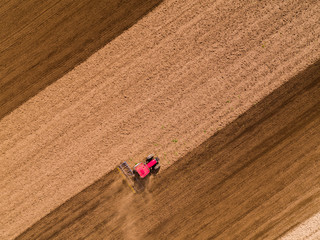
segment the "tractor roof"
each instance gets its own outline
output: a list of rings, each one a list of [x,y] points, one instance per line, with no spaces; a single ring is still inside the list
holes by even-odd
[[[144,164],[142,163],[140,163],[135,166],[135,170],[137,171],[141,178],[143,178],[147,176],[150,172],[149,168]]]

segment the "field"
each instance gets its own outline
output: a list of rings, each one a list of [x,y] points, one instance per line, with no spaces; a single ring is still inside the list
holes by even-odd
[[[1,25],[1,47],[0,64],[1,68],[0,93],[1,117],[0,124],[0,188],[2,196],[0,202],[0,239],[208,239],[271,239],[296,235],[317,239],[320,230],[319,224],[299,225],[320,212],[320,51],[320,4],[316,1],[255,1],[248,3],[241,1],[143,1],[104,1],[98,6],[88,1],[66,2],[51,1],[44,5],[34,0],[20,5],[14,1],[8,1],[0,5],[0,17],[8,24]],[[141,195],[134,195],[115,170],[118,163],[127,159],[132,165],[142,159],[151,152],[158,154],[163,167],[158,177],[151,180],[148,190]]]

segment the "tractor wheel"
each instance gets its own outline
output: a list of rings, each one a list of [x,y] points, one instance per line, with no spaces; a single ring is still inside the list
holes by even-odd
[[[150,154],[146,159],[146,163],[148,163],[153,159],[154,155],[152,154]]]
[[[134,177],[137,179],[139,179],[140,178],[139,173],[135,170],[133,170]]]
[[[152,174],[155,175],[159,172],[160,168],[160,163],[157,163],[152,169]]]

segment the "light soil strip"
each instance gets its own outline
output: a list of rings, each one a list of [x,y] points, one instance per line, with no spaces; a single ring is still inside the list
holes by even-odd
[[[281,240],[289,240],[294,239],[307,240],[315,240],[320,239],[320,213],[317,214],[305,221],[281,238]]]

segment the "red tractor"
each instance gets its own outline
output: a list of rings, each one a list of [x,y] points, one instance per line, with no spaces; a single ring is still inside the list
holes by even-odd
[[[160,168],[159,157],[154,157],[153,153],[146,158],[146,159],[145,163],[139,163],[134,166],[133,170],[131,169],[127,163],[128,162],[123,162],[123,163],[119,165],[118,169],[119,171],[127,182],[129,186],[133,191],[134,193],[138,193],[143,192],[146,186],[148,179],[151,175],[155,175],[159,172]]]

